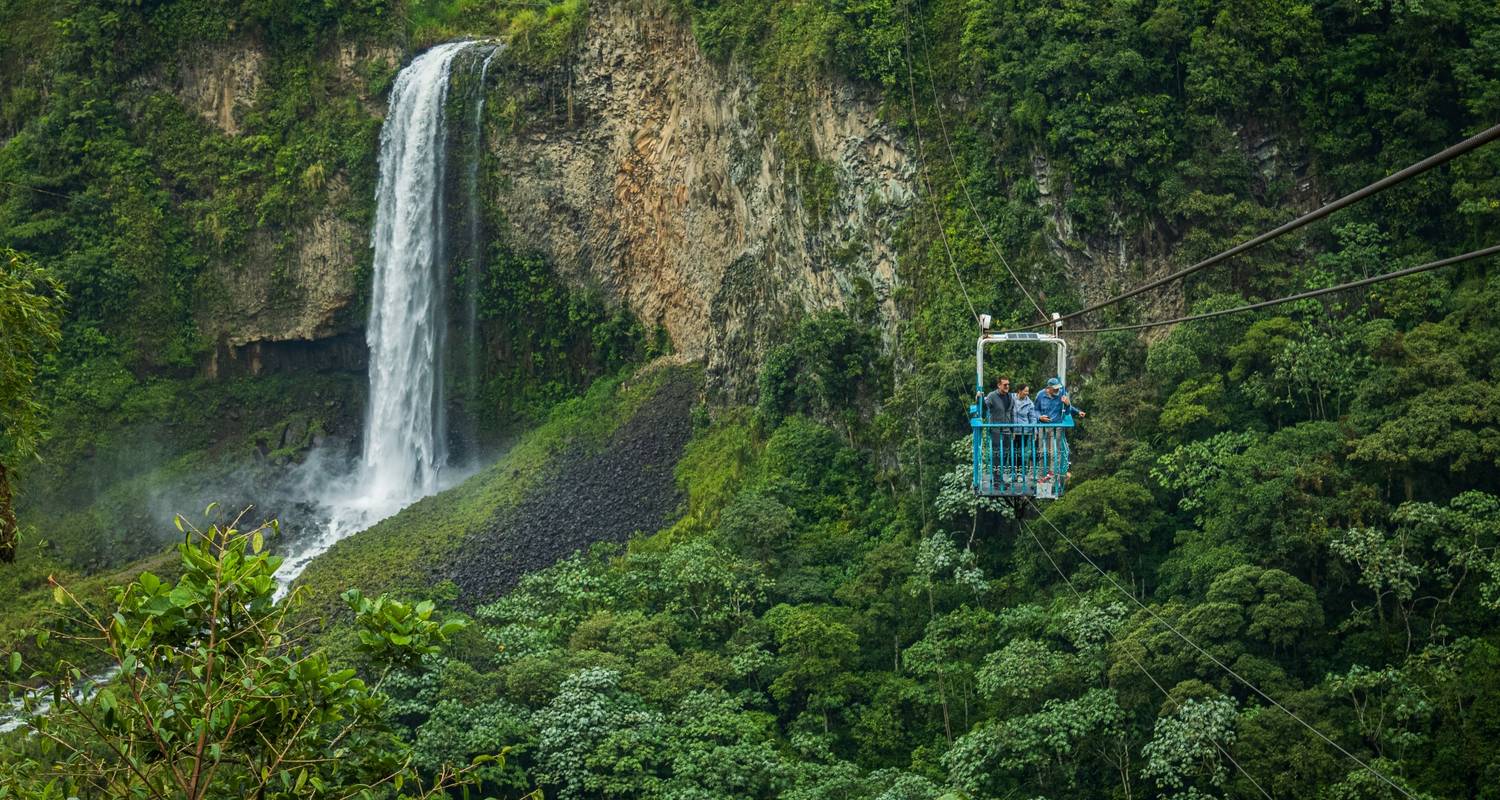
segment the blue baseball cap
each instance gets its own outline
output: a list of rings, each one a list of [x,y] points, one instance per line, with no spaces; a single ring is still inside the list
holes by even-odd
[[[1062,386],[1062,383],[1059,378],[1053,377],[1048,380],[1046,384],[1048,386]]]

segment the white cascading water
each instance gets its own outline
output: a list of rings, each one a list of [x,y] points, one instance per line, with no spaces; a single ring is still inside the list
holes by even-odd
[[[443,195],[446,148],[445,104],[452,60],[468,43],[451,43],[432,48],[400,73],[393,90],[391,111],[383,127],[376,219],[372,235],[374,254],[374,285],[367,336],[370,352],[370,386],[361,471],[367,493],[397,505],[434,491],[446,459],[446,429],[440,393],[445,271]]]
[[[393,88],[389,113],[382,128],[375,224],[372,231],[374,281],[367,335],[370,352],[368,402],[361,461],[353,475],[326,488],[320,501],[329,517],[320,534],[298,551],[288,554],[277,575],[282,595],[310,561],[344,538],[443,488],[457,476],[447,469],[447,430],[442,374],[448,261],[444,213],[447,148],[446,104],[453,62],[466,48],[495,46],[466,41],[438,45],[417,57],[399,73]]]

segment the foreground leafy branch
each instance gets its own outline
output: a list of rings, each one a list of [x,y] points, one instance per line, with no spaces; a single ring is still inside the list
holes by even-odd
[[[38,399],[35,384],[44,359],[56,349],[61,339],[61,310],[65,295],[60,284],[26,257],[11,248],[0,248],[0,562],[14,562],[19,528],[12,498],[11,471],[19,462],[35,457],[38,443],[43,438],[46,409]]]
[[[92,676],[66,662],[52,674],[31,673],[27,683],[45,681],[49,689],[40,693],[14,681],[7,688],[22,696],[31,735],[0,746],[0,798],[108,797],[131,798],[432,797],[471,783],[471,772],[501,755],[482,756],[463,769],[446,765],[427,775],[417,772],[408,746],[385,724],[385,696],[350,669],[335,667],[323,650],[309,646],[293,616],[300,596],[276,603],[274,574],[282,559],[264,551],[265,537],[277,530],[274,522],[244,532],[232,524],[199,530],[177,518],[187,540],[179,546],[183,574],[172,584],[148,572],[115,592],[113,611],[97,615],[66,587],[54,582],[54,600],[65,609],[67,637],[93,651],[110,669]],[[372,602],[351,591],[363,651],[378,665],[413,667],[464,623],[433,621],[430,605],[411,606],[384,597]],[[14,653],[8,661],[14,678],[19,679],[22,659]]]

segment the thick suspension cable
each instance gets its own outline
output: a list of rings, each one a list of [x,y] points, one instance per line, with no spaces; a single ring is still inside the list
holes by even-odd
[[[1063,571],[1022,516],[1018,514],[1016,518],[1040,551],[1060,577],[1081,603],[1088,602],[1072,581]],[[1134,654],[1123,648],[1121,651],[1148,679],[1176,709],[1181,709],[1181,704]],[[1213,744],[1218,751],[1228,759],[1243,776],[1268,800],[1274,800],[1270,794],[1218,741],[1214,740]],[[1112,642],[1117,642],[1114,632],[1106,627],[1105,632]]]
[[[1126,325],[1068,330],[1063,330],[1065,334],[1101,333],[1105,332],[1138,330],[1212,318],[1233,314],[1248,312],[1283,304],[1348,290],[1425,272],[1489,256],[1500,255],[1500,244],[1486,248],[1407,268],[1328,287],[1308,291],[1284,297],[1221,310],[1177,317],[1172,319]]]
[[[918,117],[918,105],[911,56],[911,39],[909,25],[906,31],[906,37],[904,54],[908,73],[912,118],[915,134],[920,183],[931,211],[952,272],[976,324],[980,323],[980,316],[971,299],[960,273],[955,256],[947,238],[946,232],[933,195],[931,180],[924,155],[924,149],[920,123]]]
[[[1073,319],[1185,277],[1248,251],[1425,172],[1500,138],[1500,123],[1363,188],[1344,196],[1302,216],[1197,263],[1102,301],[1088,305],[1081,309],[1061,316],[1062,321]],[[1027,327],[1044,327],[1045,323]]]
[[[941,94],[936,83],[929,42],[924,28],[917,24],[916,29],[922,44],[924,59],[942,140],[948,155],[948,162],[972,215],[1003,267],[1043,321],[1049,321],[1049,316],[1012,267],[979,210],[965,179],[959,170],[957,157],[949,136]],[[908,3],[904,8],[908,39],[913,26]],[[911,75],[911,66],[908,59],[908,71]]]
[[[1349,759],[1387,784],[1409,800],[1417,800],[1413,794],[1386,775],[1350,752],[1316,727],[1306,721],[1219,659],[1204,649],[1122,586],[1115,578],[1100,567],[1069,537],[1047,518],[1032,500],[1031,506],[1038,511],[1038,519],[1044,522],[1084,560],[1121,593],[1158,623],[1175,635],[1199,654],[1212,662],[1229,675],[1272,705],[1286,714]]]

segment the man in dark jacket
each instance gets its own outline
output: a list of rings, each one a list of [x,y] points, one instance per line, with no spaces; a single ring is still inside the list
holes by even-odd
[[[997,380],[997,388],[984,397],[983,402],[986,422],[993,424],[1012,424],[1014,420],[1015,397],[1010,390],[1010,382],[1008,378],[1002,377]],[[1012,459],[1009,446],[1011,437],[1005,430],[991,428],[990,432],[991,446],[991,466],[995,471],[1010,470]]]

